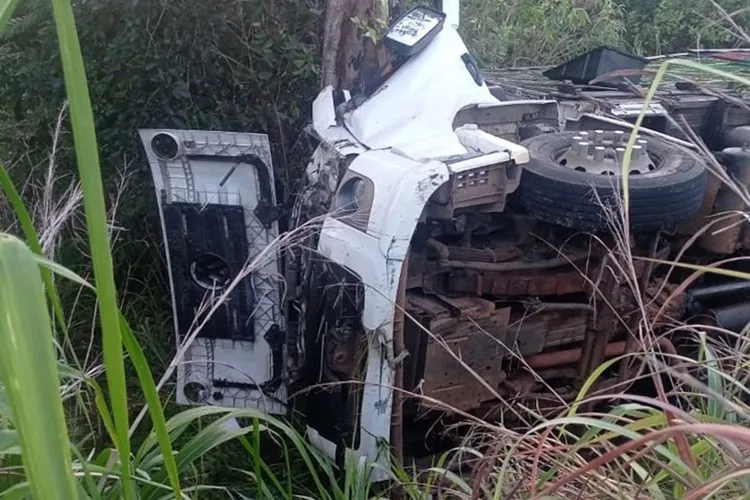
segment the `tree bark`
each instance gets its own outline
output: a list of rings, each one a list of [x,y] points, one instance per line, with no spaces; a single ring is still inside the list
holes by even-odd
[[[386,25],[388,17],[388,0],[327,0],[324,17],[323,47],[321,73],[321,83],[323,87],[331,85],[336,88],[353,89],[362,85],[363,74],[367,73],[369,68],[377,67],[382,60],[383,53],[361,28],[366,27],[377,30]]]

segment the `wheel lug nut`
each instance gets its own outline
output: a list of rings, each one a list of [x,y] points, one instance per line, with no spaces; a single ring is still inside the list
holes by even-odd
[[[618,165],[622,165],[624,162],[624,157],[626,150],[624,147],[617,147],[615,151],[616,158]]]

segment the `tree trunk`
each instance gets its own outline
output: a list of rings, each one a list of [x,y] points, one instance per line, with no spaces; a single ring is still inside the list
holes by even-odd
[[[384,54],[371,38],[366,36],[370,32],[380,35],[387,22],[388,16],[388,0],[327,0],[324,17],[323,50],[322,56],[321,83],[323,87],[330,85],[344,89],[354,89],[363,85],[363,77],[373,68],[377,68],[382,61]]]

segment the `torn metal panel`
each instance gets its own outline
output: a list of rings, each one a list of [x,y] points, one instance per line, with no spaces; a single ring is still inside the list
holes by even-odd
[[[266,135],[192,130],[140,130],[140,136],[149,162],[157,196],[165,241],[178,345],[194,336],[177,371],[177,402],[183,404],[209,404],[233,407],[254,407],[272,413],[283,413],[286,395],[280,380],[283,358],[284,327],[277,279],[279,268],[274,253],[268,254],[251,269],[242,272],[245,265],[263,252],[278,234],[276,204],[270,148]]]

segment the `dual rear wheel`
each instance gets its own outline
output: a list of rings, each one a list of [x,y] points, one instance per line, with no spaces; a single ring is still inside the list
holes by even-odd
[[[586,140],[576,131],[538,135],[522,143],[529,151],[531,159],[524,167],[520,187],[517,195],[521,204],[528,213],[546,222],[576,229],[596,231],[607,228],[609,209],[622,203],[622,186],[621,163],[624,145],[615,134],[602,133],[600,138]],[[657,139],[650,139],[634,151],[629,173],[630,225],[635,230],[652,230],[667,229],[692,218],[697,214],[702,204],[707,178],[705,163],[698,155],[683,147]]]

